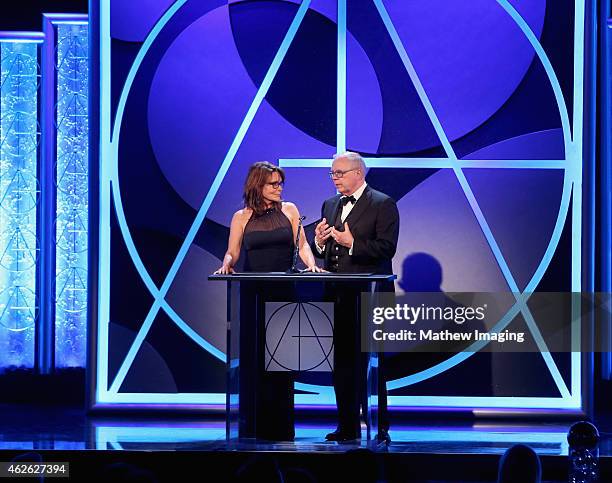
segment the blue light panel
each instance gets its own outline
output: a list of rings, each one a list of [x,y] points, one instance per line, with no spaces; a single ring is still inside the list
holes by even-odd
[[[37,119],[39,73],[38,54],[39,39],[31,38],[9,38],[0,36],[0,265],[0,371],[15,367],[30,368],[34,367],[35,335],[35,326],[38,316],[38,300],[36,296],[36,270],[38,255],[37,222],[37,208],[39,197],[37,174],[39,131]]]
[[[56,300],[55,323],[55,367],[85,367],[86,357],[86,347],[88,216],[88,85],[89,78],[88,59],[88,22],[57,21],[56,69],[57,73],[56,136],[56,223],[55,231],[56,247],[55,296]]]

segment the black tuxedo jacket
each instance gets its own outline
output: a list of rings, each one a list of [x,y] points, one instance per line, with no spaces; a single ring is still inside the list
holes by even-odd
[[[325,259],[325,268],[329,269],[332,265],[332,257],[338,256],[338,273],[392,273],[392,259],[396,251],[399,232],[399,215],[396,203],[393,199],[367,185],[362,195],[357,201],[345,221],[353,235],[354,239],[352,256],[348,254],[349,249],[341,246],[336,249],[337,245],[329,238],[322,253],[318,252],[313,240],[312,249],[315,256]],[[339,194],[323,202],[322,217],[326,218],[328,224],[333,225],[342,209],[341,195]],[[343,231],[344,223],[337,222],[337,227],[341,226]]]

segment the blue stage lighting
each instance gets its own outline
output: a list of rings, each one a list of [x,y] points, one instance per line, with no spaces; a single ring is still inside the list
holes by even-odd
[[[55,275],[55,367],[84,367],[86,356],[87,259],[88,241],[88,83],[89,76],[88,59],[88,21],[55,21],[57,41],[55,63],[57,75],[57,100],[55,109],[56,131],[56,167],[55,171],[56,193],[56,217],[55,232],[56,252]]]
[[[35,338],[35,326],[38,316],[38,299],[36,295],[36,275],[39,245],[37,237],[37,209],[40,191],[37,179],[39,128],[37,120],[39,75],[38,50],[41,37],[26,33],[13,36],[0,35],[0,63],[1,67],[0,84],[0,371],[13,367],[33,368],[34,364]]]

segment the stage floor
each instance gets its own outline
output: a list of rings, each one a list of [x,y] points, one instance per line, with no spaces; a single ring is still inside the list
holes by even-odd
[[[365,427],[362,428],[362,440],[358,443],[342,444],[326,442],[325,435],[336,427],[331,419],[299,420],[296,426],[296,437],[293,442],[225,441],[225,422],[221,417],[207,416],[145,416],[132,413],[108,415],[87,415],[82,409],[50,406],[14,405],[0,405],[0,449],[113,450],[245,450],[266,450],[300,452],[326,452],[345,451],[351,448],[376,448],[365,439]],[[571,422],[556,423],[536,422],[531,423],[460,421],[450,423],[441,421],[413,422],[404,421],[393,424],[391,431],[393,442],[386,451],[390,452],[503,454],[506,449],[517,443],[528,444],[540,455],[568,456],[567,434]],[[612,456],[612,439],[604,436],[600,449],[602,456]]]
[[[319,455],[322,462],[337,454],[369,449],[381,458],[389,468],[419,468],[426,464],[441,476],[447,471],[458,471],[462,478],[421,481],[492,481],[499,459],[506,449],[517,443],[527,444],[539,454],[550,481],[561,481],[566,473],[568,448],[566,434],[572,422],[522,422],[444,421],[395,422],[391,428],[392,444],[387,447],[377,447],[364,438],[359,443],[343,444],[324,442],[325,434],[335,428],[332,419],[302,420],[296,426],[296,437],[294,442],[226,441],[224,420],[219,416],[145,416],[133,413],[123,414],[87,415],[83,409],[49,406],[19,405],[0,405],[0,461],[9,461],[20,452],[34,452],[47,455],[46,460],[53,454],[82,462],[103,454],[106,462],[111,458],[141,458],[134,454],[164,455],[161,461],[172,453],[174,458],[220,461],[220,455],[241,455],[227,466],[234,468],[246,454],[267,453],[289,461],[305,461],[305,455]],[[612,462],[612,438],[604,433],[600,446],[602,469],[607,476]]]

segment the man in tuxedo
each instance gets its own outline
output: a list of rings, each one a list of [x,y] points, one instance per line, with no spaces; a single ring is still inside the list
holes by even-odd
[[[313,253],[324,260],[325,269],[331,272],[348,273],[392,273],[392,258],[396,252],[399,230],[399,214],[395,201],[388,196],[369,187],[365,181],[366,167],[361,155],[351,152],[346,152],[334,157],[330,176],[339,194],[325,201],[322,208],[322,221],[316,225]],[[359,308],[356,302],[358,293],[366,287],[350,287],[338,284],[334,289],[333,297],[336,301],[334,331],[334,364],[333,379],[338,411],[338,428],[325,437],[330,441],[348,441],[360,438],[360,404],[365,408],[367,357],[360,350]],[[378,440],[389,443],[386,387],[383,381],[379,390],[379,427]],[[393,292],[394,288],[392,282],[380,289]]]

